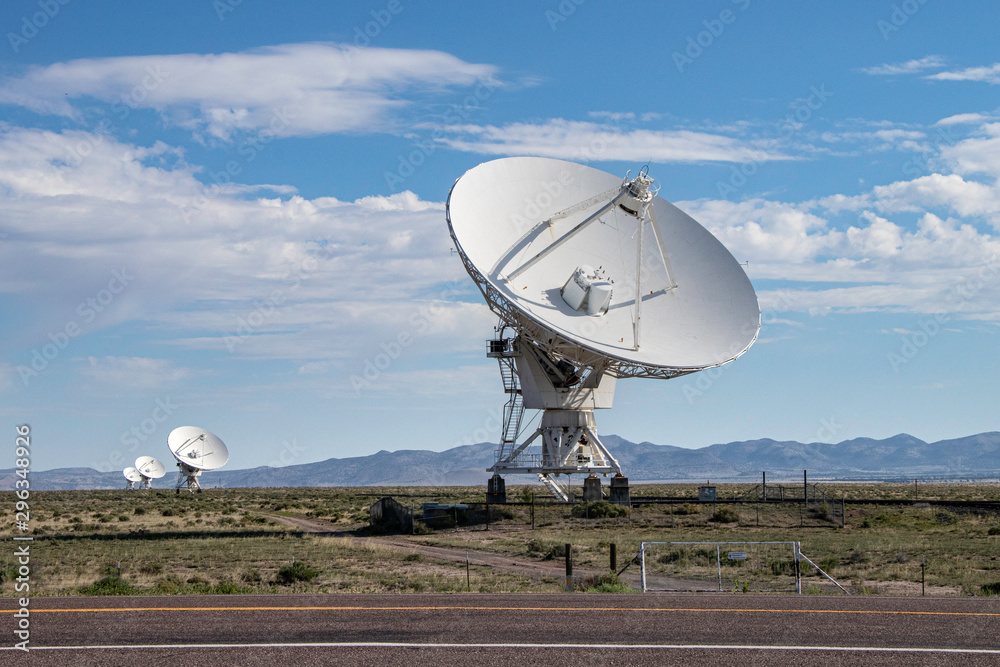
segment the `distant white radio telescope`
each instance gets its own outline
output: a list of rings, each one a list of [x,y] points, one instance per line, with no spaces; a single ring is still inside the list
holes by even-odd
[[[126,490],[131,490],[135,488],[135,483],[142,480],[142,476],[136,468],[131,466],[125,468],[123,471],[123,475],[127,481]]]
[[[595,473],[616,475],[611,481],[611,501],[628,503],[628,485],[619,464],[597,436],[593,410],[612,407],[616,379],[637,377],[667,379],[726,364],[743,354],[755,341],[761,321],[756,294],[743,268],[717,238],[692,218],[659,196],[646,167],[634,177],[619,177],[582,165],[554,159],[518,157],[493,160],[471,169],[456,181],[447,199],[446,216],[453,241],[465,268],[500,321],[487,356],[498,359],[509,400],[505,406],[504,425],[489,490],[495,499],[505,499],[502,474],[535,474],[561,499],[570,500],[568,488],[555,479],[558,475],[590,474],[584,485],[584,499],[601,498],[600,482]],[[544,410],[539,428],[518,444],[525,408]]]
[[[135,464],[136,469],[142,477],[142,483],[140,488],[147,489],[152,489],[151,480],[162,478],[165,474],[165,468],[163,464],[155,458],[151,456],[141,456],[136,459]]]
[[[229,452],[222,440],[212,433],[197,427],[185,426],[174,429],[168,436],[168,447],[176,460],[180,473],[176,487],[178,490],[186,485],[189,490],[201,490],[198,478],[202,472],[218,469],[225,465],[229,458]]]

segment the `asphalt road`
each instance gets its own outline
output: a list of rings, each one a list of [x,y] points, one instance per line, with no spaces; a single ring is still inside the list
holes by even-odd
[[[446,667],[452,665],[729,665],[929,664],[1000,665],[1000,600],[985,598],[900,598],[773,595],[562,594],[462,595],[429,594],[425,595],[344,595],[178,596],[35,598],[30,601],[30,652],[14,650],[14,599],[0,600],[0,665],[104,665],[193,661],[203,665],[394,665]]]

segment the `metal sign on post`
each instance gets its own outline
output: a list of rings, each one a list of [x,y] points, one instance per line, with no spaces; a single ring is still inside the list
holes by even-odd
[[[747,552],[728,552],[727,556],[729,560],[747,560]]]

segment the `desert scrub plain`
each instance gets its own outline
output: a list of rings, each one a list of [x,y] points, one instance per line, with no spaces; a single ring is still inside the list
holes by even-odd
[[[943,508],[919,500],[998,501],[1000,489],[996,484],[894,484],[866,484],[820,484],[826,498],[848,498],[843,518],[835,502],[819,501],[808,504],[698,503],[696,485],[632,485],[632,497],[638,505],[627,511],[605,504],[565,506],[535,496],[540,487],[508,487],[508,506],[492,506],[487,531],[483,487],[212,489],[196,494],[167,491],[38,491],[31,494],[31,595],[335,592],[556,592],[566,589],[560,573],[565,544],[572,544],[576,573],[607,572],[611,543],[617,544],[619,570],[634,556],[641,541],[731,542],[799,540],[803,553],[855,594],[920,595],[923,562],[927,595],[979,595],[1000,593],[1000,514],[984,508]],[[436,522],[416,522],[413,536],[387,526],[369,526],[369,505],[385,495],[419,511],[421,502],[468,503],[470,510],[450,513]],[[474,564],[467,570],[463,560],[441,557],[432,547],[504,556],[505,568]],[[0,553],[0,588],[5,596],[15,596],[13,548]],[[836,590],[806,565],[802,589],[807,592],[832,592]],[[745,495],[754,485],[718,484],[719,500]],[[1,492],[8,527],[13,527],[14,493]],[[673,504],[640,504],[644,495],[691,499]],[[850,505],[851,498],[907,502],[901,505]],[[0,534],[9,540],[15,531],[6,527]]]

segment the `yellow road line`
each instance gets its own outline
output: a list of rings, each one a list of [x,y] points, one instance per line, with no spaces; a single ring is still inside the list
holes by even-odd
[[[664,608],[604,607],[527,607],[489,606],[281,606],[256,606],[252,607],[132,607],[108,608],[29,609],[33,613],[133,612],[150,611],[355,611],[446,611],[454,610],[503,611],[598,612],[692,612],[723,613],[728,612],[755,613],[823,614],[883,614],[888,615],[1000,617],[1000,613],[982,612],[951,612],[887,610],[782,609],[732,608]],[[0,613],[13,613],[18,610],[0,610]]]

